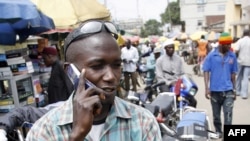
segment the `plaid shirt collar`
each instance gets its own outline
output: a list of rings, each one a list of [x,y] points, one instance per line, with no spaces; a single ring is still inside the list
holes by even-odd
[[[114,119],[115,118],[119,118],[130,119],[131,117],[131,106],[129,106],[128,102],[126,102],[118,97],[115,97],[114,103],[111,108],[110,113],[107,118],[106,121],[108,120],[109,121]],[[64,125],[73,123],[73,101],[74,91],[73,93],[65,103],[60,107],[58,107],[58,110],[62,112],[57,112],[57,115],[54,116],[57,116],[59,120],[55,121],[54,121],[56,125]]]

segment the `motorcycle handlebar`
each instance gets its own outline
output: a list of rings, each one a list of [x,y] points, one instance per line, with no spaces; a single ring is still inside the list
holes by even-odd
[[[159,82],[155,84],[154,84],[150,87],[155,88],[156,88],[162,85],[165,85],[166,84],[165,81],[160,81],[162,82]]]
[[[162,129],[164,133],[168,135],[177,139],[180,139],[177,134],[176,131],[170,128],[166,125],[163,123],[158,122],[161,127],[161,131]],[[157,118],[157,116],[160,111],[159,112],[159,108],[158,106],[154,106],[149,104],[146,104],[145,107],[147,109],[152,113],[153,113],[156,118]]]
[[[160,86],[163,85],[167,84],[164,82],[166,81],[162,81],[155,84],[149,85],[147,85],[144,89],[144,90],[155,89]]]

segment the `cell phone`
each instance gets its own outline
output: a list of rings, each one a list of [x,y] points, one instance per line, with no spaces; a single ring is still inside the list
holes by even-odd
[[[69,78],[73,84],[75,89],[77,89],[79,81],[80,73],[80,71],[76,68],[74,64],[69,64],[69,66],[67,68],[67,74],[69,77]],[[87,88],[95,86],[94,84],[89,81],[90,80],[85,79],[85,89],[87,89]]]

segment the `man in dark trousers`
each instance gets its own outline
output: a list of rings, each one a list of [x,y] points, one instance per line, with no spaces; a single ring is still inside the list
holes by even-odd
[[[72,82],[70,80],[65,72],[63,68],[63,63],[59,60],[58,55],[56,48],[52,47],[45,47],[42,52],[42,56],[44,60],[45,65],[48,67],[52,66],[51,75],[49,80],[48,93],[48,104],[51,104],[59,101],[63,101],[67,100],[74,89]]]
[[[235,53],[229,50],[232,42],[232,38],[229,33],[221,33],[219,40],[219,47],[217,48],[206,56],[203,67],[204,74],[205,92],[205,97],[210,100],[212,108],[213,116],[213,121],[215,129],[221,139],[223,133],[222,128],[223,127],[221,119],[221,110],[223,107],[224,117],[224,125],[230,125],[232,124],[234,101],[236,97],[235,88],[235,78],[237,70],[237,61]]]

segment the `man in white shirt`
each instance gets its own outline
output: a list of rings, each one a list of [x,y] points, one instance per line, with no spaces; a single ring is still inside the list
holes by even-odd
[[[248,78],[250,74],[250,32],[249,30],[245,30],[243,34],[243,37],[240,39],[238,41],[235,48],[235,51],[238,55],[238,68],[239,68],[237,73],[236,86],[236,94],[241,96],[243,99],[247,99],[248,97],[248,86],[249,82]]]
[[[145,41],[145,42],[142,46],[141,50],[141,54],[143,54],[149,51],[150,50],[149,41]]]
[[[132,81],[132,87],[133,85],[132,91],[137,92],[137,72],[136,74],[137,65],[136,65],[139,59],[139,54],[137,48],[133,47],[130,40],[127,40],[125,44],[126,46],[121,49],[121,58],[123,62],[123,69],[125,85],[125,89],[127,93],[127,95],[130,89],[130,78]]]

